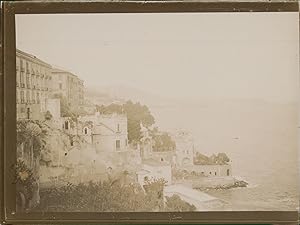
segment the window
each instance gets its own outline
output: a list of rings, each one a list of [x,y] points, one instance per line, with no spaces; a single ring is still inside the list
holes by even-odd
[[[19,87],[20,85],[19,86],[20,82],[20,74],[17,70],[16,75],[17,75],[16,80],[16,86]]]
[[[21,91],[21,103],[24,103],[25,102],[24,95],[24,91]]]
[[[88,134],[88,128],[84,128],[84,134]]]
[[[160,159],[163,163],[164,159],[163,158]]]
[[[22,71],[20,74],[20,79],[21,87],[25,87],[24,74]]]
[[[126,138],[125,140],[125,146],[129,145],[128,144],[128,140]]]
[[[27,88],[30,88],[30,76],[27,72],[26,77],[26,84]]]
[[[35,88],[35,84],[34,80],[35,78],[34,77],[36,76],[32,75],[31,78],[31,82],[32,88]]]
[[[210,176],[212,173],[213,172],[209,172]]]
[[[215,172],[215,177],[217,174],[217,172]]]
[[[32,103],[35,103],[35,94],[36,93],[32,92]]]
[[[40,96],[38,92],[36,98],[37,103],[40,103]]]
[[[27,103],[30,103],[30,94],[28,90],[26,93],[26,97]]]
[[[59,83],[59,89],[62,90],[62,83]]]
[[[120,132],[120,124],[117,124],[117,132]]]
[[[230,174],[230,170],[228,168],[227,170],[227,176],[231,175]]]
[[[116,140],[116,149],[119,150],[120,150],[120,140]]]
[[[65,129],[68,130],[69,128],[69,122],[67,121],[65,121]]]
[[[31,111],[30,113],[30,108],[27,108],[27,119],[30,119],[30,115]]]
[[[24,71],[23,61],[24,60],[20,59],[21,71]]]

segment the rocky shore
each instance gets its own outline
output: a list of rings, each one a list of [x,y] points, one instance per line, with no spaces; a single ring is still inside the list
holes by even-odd
[[[210,187],[199,187],[195,189],[197,189],[202,191],[215,190],[226,190],[234,188],[247,187],[249,184],[245,181],[239,180],[235,180],[234,183],[230,184],[226,184],[218,185]]]

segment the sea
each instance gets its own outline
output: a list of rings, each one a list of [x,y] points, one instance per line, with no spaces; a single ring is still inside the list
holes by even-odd
[[[298,159],[298,107],[296,103],[290,103],[272,102],[256,99],[227,99],[225,100],[216,100],[192,102],[185,102],[165,104],[154,104],[149,107],[156,120],[156,125],[162,130],[171,132],[183,130],[189,133],[193,137],[196,151],[209,155],[215,153],[223,152],[227,154],[231,160],[232,170],[234,176],[249,183],[248,187],[244,188],[236,188],[228,190],[213,190],[207,191],[207,193],[220,199],[224,200],[226,204],[223,210],[255,210],[264,211],[279,210],[281,211],[298,210],[299,206],[299,183],[298,174],[299,170]]]

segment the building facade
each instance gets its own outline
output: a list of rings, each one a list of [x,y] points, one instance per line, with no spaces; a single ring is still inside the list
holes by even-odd
[[[53,87],[52,72],[52,66],[46,63],[34,56],[19,50],[16,50],[16,92],[17,114],[17,119],[29,119],[38,120],[43,119],[43,116],[46,111],[46,100],[51,96]]]
[[[77,111],[79,110],[83,110],[84,106],[84,82],[77,76],[70,72],[63,70],[55,68],[52,69],[53,82],[54,86],[53,87],[53,93],[56,94],[61,95],[66,98],[68,106],[69,106],[71,110]]]
[[[79,116],[77,122],[72,121],[72,118],[65,117],[61,118],[61,127],[68,133],[72,135],[76,135],[81,137],[85,142],[94,146],[97,152],[123,152],[128,150],[128,139],[127,120],[127,116],[124,114],[101,114],[98,112],[93,115]]]
[[[176,147],[176,165],[180,167],[190,166],[193,165],[194,151],[195,153],[194,146],[194,142],[192,137],[189,133],[185,132],[179,132],[173,136],[174,141],[175,139]]]
[[[232,176],[232,168],[230,164],[225,164],[221,165],[194,165],[183,168],[189,172],[194,172],[194,173],[208,177],[223,177]]]

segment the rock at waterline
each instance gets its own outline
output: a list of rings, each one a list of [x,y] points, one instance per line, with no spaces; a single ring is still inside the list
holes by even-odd
[[[193,180],[192,184],[193,188],[201,190],[222,190],[235,188],[242,187],[247,187],[248,185],[249,184],[245,181],[241,180],[237,180],[236,178],[232,177],[204,177],[206,178],[202,178],[195,180]]]

